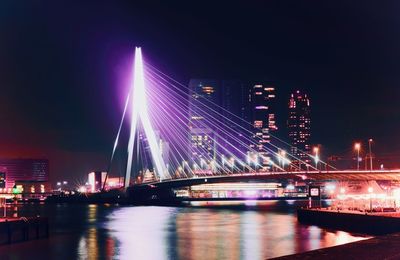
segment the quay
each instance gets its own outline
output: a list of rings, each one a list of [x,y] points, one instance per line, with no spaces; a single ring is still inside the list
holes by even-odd
[[[315,225],[330,228],[343,230],[362,233],[376,235],[382,235],[396,232],[400,232],[400,212],[362,212],[346,210],[335,210],[319,208],[321,209],[310,209],[302,208],[297,210],[297,218],[300,223]]]
[[[295,254],[274,258],[273,259],[285,260],[286,259],[356,259],[361,259],[365,260],[374,259],[400,259],[400,253],[399,247],[400,241],[400,233],[394,233],[380,236],[360,241],[336,246],[314,250],[301,253]]]
[[[42,217],[30,217],[28,218],[24,217],[19,218],[0,218],[0,245],[26,241],[36,239],[47,238],[49,235],[49,229],[48,218]]]

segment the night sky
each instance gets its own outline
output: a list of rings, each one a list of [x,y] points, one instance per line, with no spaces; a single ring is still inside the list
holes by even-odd
[[[287,114],[285,108],[290,91],[298,89],[308,92],[312,101],[312,142],[321,144],[327,154],[345,154],[350,152],[353,141],[357,139],[364,141],[371,137],[375,139],[374,150],[384,156],[400,158],[400,104],[400,3],[395,1],[278,1],[228,1],[217,4],[212,1],[186,1],[158,4],[140,4],[132,2],[101,1],[1,1],[0,9],[0,157],[45,157],[50,159],[51,177],[52,181],[64,179],[74,181],[82,179],[89,170],[106,169],[127,88],[127,75],[131,69],[134,46],[142,46],[145,56],[152,64],[182,82],[187,84],[190,78],[204,78],[262,80],[275,84],[281,106],[278,116],[279,127],[284,128]]]

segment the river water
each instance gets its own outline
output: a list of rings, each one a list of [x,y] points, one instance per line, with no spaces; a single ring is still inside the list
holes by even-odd
[[[248,202],[237,205],[221,205],[221,203],[198,203],[191,207],[126,206],[108,205],[60,204],[26,204],[17,208],[19,216],[39,215],[49,217],[50,225],[50,238],[9,245],[0,246],[0,259],[156,259],[264,259],[338,245],[368,238],[367,236],[340,231],[322,229],[316,226],[302,225],[297,222],[295,211],[303,202],[295,201],[267,201],[265,202]]]

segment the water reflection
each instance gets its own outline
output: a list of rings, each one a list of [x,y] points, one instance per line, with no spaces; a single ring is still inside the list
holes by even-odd
[[[208,207],[186,207],[181,208],[169,207],[136,207],[128,206],[124,207],[100,205],[25,205],[19,209],[19,213],[25,215],[41,215],[50,217],[51,232],[49,240],[44,243],[37,241],[31,243],[3,246],[5,254],[0,251],[0,260],[11,253],[17,259],[32,259],[32,253],[38,259],[225,259],[263,259],[306,251],[351,242],[368,238],[341,231],[327,230],[314,226],[299,225],[293,210],[298,206],[295,201],[292,206],[285,202],[269,202],[254,205],[222,205],[211,203],[203,205]],[[24,250],[18,250],[19,245],[24,246]]]
[[[294,215],[269,211],[248,211],[193,208],[143,207],[119,208],[109,216],[107,227],[111,236],[120,242],[117,254],[121,259],[135,258],[144,259],[165,259],[169,258],[192,259],[261,259],[290,254],[361,240],[367,237],[353,235],[346,232],[327,231],[314,226],[305,226],[298,224]]]
[[[119,243],[119,249],[118,254],[123,259],[168,259],[169,254],[167,237],[169,232],[170,224],[169,222],[174,216],[177,209],[164,207],[133,207],[131,208],[121,208],[112,213],[109,217],[109,221],[106,226],[111,236],[116,238]]]

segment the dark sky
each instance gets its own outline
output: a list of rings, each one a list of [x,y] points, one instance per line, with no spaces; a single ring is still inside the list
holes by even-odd
[[[400,155],[400,72],[400,3],[395,1],[243,1],[240,5],[235,1],[185,1],[159,4],[107,1],[1,1],[0,9],[0,156],[15,157],[42,156],[50,159],[52,180],[64,178],[74,180],[84,176],[89,170],[105,168],[121,112],[121,105],[127,81],[124,77],[131,68],[134,46],[142,46],[145,55],[154,65],[186,84],[190,78],[210,78],[261,79],[271,81],[276,85],[281,104],[286,104],[290,90],[300,89],[308,92],[312,100],[312,138],[314,143],[320,143],[328,153],[347,153],[355,139],[365,141],[370,137],[374,138],[377,154]],[[278,111],[280,127],[284,127],[286,111]]]

